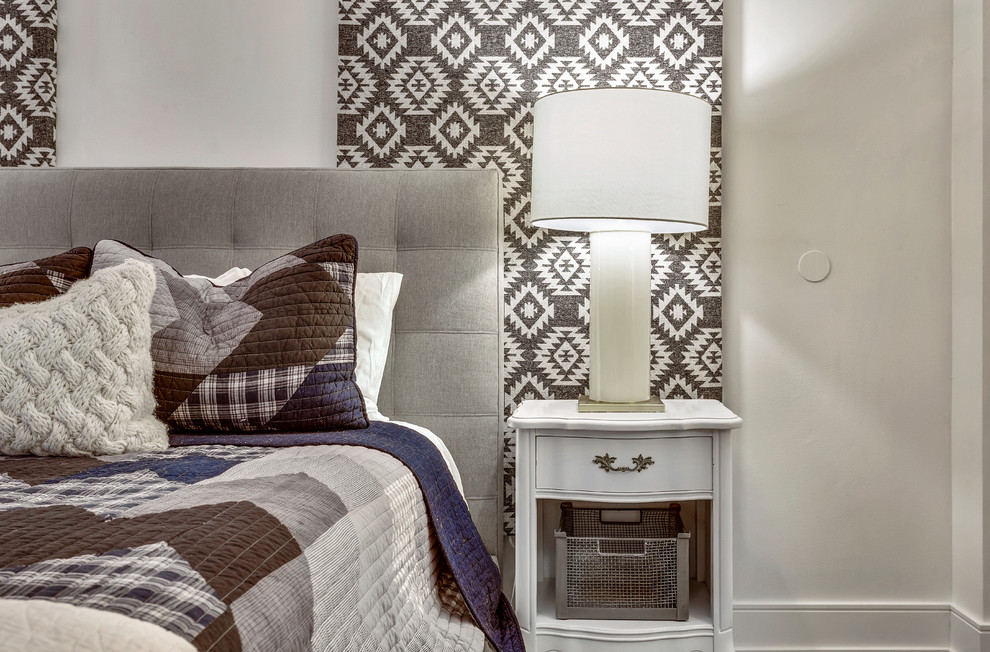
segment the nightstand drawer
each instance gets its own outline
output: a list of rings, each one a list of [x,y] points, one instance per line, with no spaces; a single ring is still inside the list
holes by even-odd
[[[712,437],[698,436],[660,438],[623,438],[611,434],[605,437],[536,436],[536,488],[541,489],[580,491],[604,493],[645,493],[683,491],[710,492],[712,488]]]

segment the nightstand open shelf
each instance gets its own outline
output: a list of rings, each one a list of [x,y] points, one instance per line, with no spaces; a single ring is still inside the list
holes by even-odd
[[[707,584],[692,581],[690,592],[690,615],[687,621],[623,620],[579,619],[560,621],[555,616],[555,587],[552,580],[546,580],[537,585],[537,630],[542,631],[569,634],[574,626],[584,631],[600,635],[609,642],[646,636],[651,640],[653,635],[660,631],[690,635],[704,635],[711,636],[712,627],[711,597]]]
[[[515,607],[530,652],[588,652],[618,645],[622,652],[732,652],[731,611],[731,465],[728,431],[742,421],[716,401],[670,400],[665,414],[578,414],[575,401],[526,401],[508,422],[517,429],[516,496],[516,566]],[[680,503],[686,530],[691,531],[689,607],[687,621],[661,620],[561,619],[556,618],[554,531],[559,523],[561,502],[590,507],[662,507],[674,502]]]

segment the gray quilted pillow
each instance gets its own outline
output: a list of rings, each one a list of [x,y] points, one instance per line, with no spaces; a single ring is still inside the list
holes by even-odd
[[[187,278],[164,262],[117,241],[103,240],[94,247],[94,271],[133,258],[153,264],[159,284],[151,308],[152,334],[151,351],[155,369],[155,395],[158,403],[157,414],[172,430],[192,432],[229,431],[243,432],[318,431],[364,428],[368,425],[363,398],[355,381],[355,337],[354,290],[357,262],[357,241],[350,235],[335,235],[276,258],[229,285],[217,287],[205,279]]]
[[[153,416],[155,405],[152,389],[151,332],[148,311],[155,289],[154,271],[147,264],[131,261],[123,265],[101,271],[73,284],[64,294],[41,302],[15,305],[0,310],[0,453],[11,455],[99,455],[166,450],[168,443],[166,427]]]

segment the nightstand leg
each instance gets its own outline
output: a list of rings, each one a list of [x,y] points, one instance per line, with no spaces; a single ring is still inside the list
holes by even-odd
[[[712,525],[711,540],[713,546],[712,591],[715,652],[735,652],[732,631],[732,594],[732,507],[731,496],[732,476],[731,441],[729,436],[720,436],[716,432],[713,477]]]
[[[516,558],[514,601],[516,612],[527,649],[536,650],[536,636],[535,627],[536,621],[537,579],[537,529],[536,506],[533,491],[535,484],[535,455],[533,437],[517,437],[517,457],[515,487],[516,495]]]

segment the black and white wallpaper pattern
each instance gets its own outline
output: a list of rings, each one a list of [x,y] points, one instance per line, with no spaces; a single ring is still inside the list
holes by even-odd
[[[533,102],[540,96],[566,89],[601,86],[640,86],[688,92],[714,104],[709,229],[699,234],[654,236],[652,381],[654,392],[662,397],[721,398],[721,263],[720,259],[721,145],[721,0],[340,0],[338,107],[339,167],[497,167],[504,178],[505,246],[505,393],[507,417],[524,398],[575,398],[586,390],[588,378],[588,236],[528,227]],[[506,432],[506,532],[512,534],[514,438]]]
[[[55,165],[56,71],[56,0],[1,0],[0,5],[0,167],[49,167]]]

